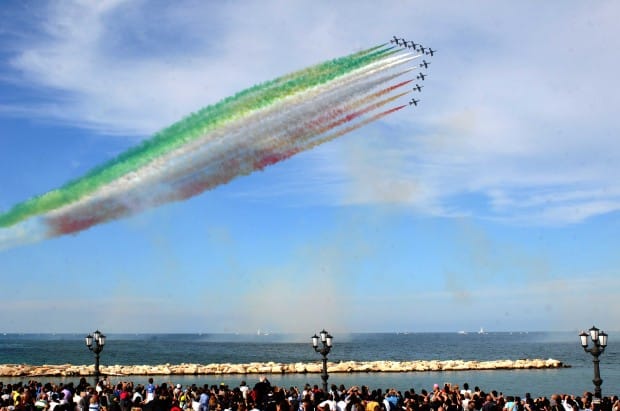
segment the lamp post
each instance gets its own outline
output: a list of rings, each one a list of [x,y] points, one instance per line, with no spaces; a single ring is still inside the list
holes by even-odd
[[[330,351],[332,347],[332,336],[324,329],[319,333],[320,337],[315,334],[311,337],[314,350],[322,355],[322,372],[321,376],[323,383],[323,389],[324,393],[328,393],[327,386],[328,375],[327,370],[327,356]],[[321,343],[321,347],[319,347],[319,338]]]
[[[601,400],[601,386],[603,381],[600,377],[599,361],[599,357],[604,351],[607,344],[607,339],[608,335],[594,326],[589,329],[589,334],[583,331],[579,334],[582,346],[586,352],[590,353],[593,357],[594,373],[594,377],[593,382],[595,386],[595,398]],[[588,337],[589,335],[593,343],[592,348],[588,348]]]
[[[98,329],[92,335],[88,334],[85,338],[85,343],[89,350],[95,353],[95,386],[98,384],[100,375],[99,364],[100,354],[105,344],[106,336],[102,334]]]

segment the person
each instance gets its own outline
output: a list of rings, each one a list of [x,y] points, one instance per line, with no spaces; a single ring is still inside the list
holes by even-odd
[[[255,383],[254,390],[256,393],[256,403],[260,409],[264,409],[268,398],[268,395],[271,390],[271,384],[265,376],[261,376],[259,379],[259,382]]]
[[[327,399],[324,400],[317,405],[317,410],[320,411],[337,411],[337,405],[335,400],[334,399],[333,394],[329,393],[328,395],[327,393]]]
[[[209,396],[208,392],[207,387],[203,387],[200,394],[199,401],[199,411],[209,411]]]
[[[378,401],[378,397],[377,392],[376,390],[373,390],[370,395],[365,405],[365,411],[380,411],[381,407]],[[339,411],[341,410],[336,410]]]
[[[76,388],[76,392],[80,393],[86,391],[89,385],[87,382],[85,377],[81,377],[79,381],[78,385]]]
[[[177,400],[173,400],[172,402],[172,406],[170,410],[171,411],[182,411],[182,409],[180,407],[179,401]]]
[[[337,411],[346,411],[347,402],[346,401],[346,391],[343,386],[342,392],[338,401],[337,402]]]
[[[485,400],[484,404],[482,406],[482,411],[495,411],[496,405],[494,398],[491,394],[487,394]]]
[[[246,381],[242,380],[239,386],[239,389],[241,392],[243,399],[247,401],[247,395],[249,390],[249,386],[247,386]]]
[[[113,395],[110,398],[109,405],[107,411],[121,411],[121,410],[118,397],[117,397]]]
[[[354,386],[350,389],[349,394],[346,398],[346,404],[345,411],[363,411],[364,407],[361,399],[359,396],[360,391],[359,388]]]
[[[94,394],[90,396],[89,400],[88,411],[100,411],[100,409],[99,398],[97,394]]]
[[[183,392],[182,391],[178,397],[179,405],[179,406],[182,410],[186,409],[186,405],[191,401],[189,394],[189,389],[185,389]]]
[[[550,406],[550,411],[565,411],[565,409],[563,405],[562,404],[562,400],[560,395],[558,394],[553,394],[551,395]]]
[[[384,401],[383,401],[386,411],[395,411],[398,407],[398,401],[399,399],[396,390],[393,388],[387,391]]]
[[[119,403],[120,406],[122,411],[130,411],[132,405],[131,396],[129,385],[125,385],[122,389],[119,395],[120,402]]]
[[[55,393],[52,393],[49,402],[49,410],[52,411],[60,404],[59,398],[59,394]]]
[[[183,392],[182,387],[183,386],[179,383],[177,383],[174,387],[173,394],[173,398],[174,398],[178,399],[182,393]],[[180,403],[179,406],[180,408]]]
[[[144,409],[150,411],[170,411],[172,404],[172,400],[168,394],[167,388],[164,383],[162,386],[156,387],[155,392],[154,399],[146,403]]]
[[[143,398],[142,396],[140,387],[136,387],[138,388],[135,390],[131,399],[134,405],[139,404],[140,404],[143,402]]]
[[[48,401],[47,400],[47,394],[43,393],[41,393],[38,398],[34,404],[37,411],[45,411],[49,410],[50,406]]]
[[[304,397],[300,404],[300,411],[312,411],[313,409],[311,397],[312,396],[308,395]]]
[[[284,398],[276,403],[276,411],[291,411],[290,408],[290,404]]]
[[[64,385],[62,390],[61,391],[62,397],[61,395],[60,403],[62,404],[66,404],[66,409],[72,409],[74,404],[73,399],[73,382],[69,382],[71,383]]]
[[[36,411],[34,404],[34,400],[29,389],[25,389],[17,396],[18,400],[15,406],[15,411]]]
[[[515,407],[514,397],[509,395],[509,396],[506,397],[506,401],[503,406],[503,411],[517,411],[514,409]]]
[[[461,401],[461,405],[463,409],[463,410],[467,410],[469,405],[469,403],[471,400],[471,392],[468,392],[466,390]]]
[[[465,396],[465,394],[469,393],[471,397],[472,392],[471,392],[470,388],[469,390],[469,385],[466,381],[463,385],[463,387],[460,392],[461,394],[461,395]]]
[[[155,398],[155,392],[156,388],[154,384],[154,380],[151,376],[148,380],[148,383],[145,388],[146,392],[146,400],[145,402],[147,403],[151,401]]]
[[[196,397],[197,393],[193,393],[195,394],[191,397],[191,410],[194,411],[200,411],[200,405],[199,398]],[[217,398],[215,396],[211,396],[211,399]]]
[[[80,393],[78,404],[77,404],[80,411],[87,411],[89,408],[89,399],[88,394],[84,388]]]

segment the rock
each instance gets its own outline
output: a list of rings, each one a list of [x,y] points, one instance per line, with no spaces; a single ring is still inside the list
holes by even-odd
[[[550,358],[548,359],[530,359],[483,361],[446,360],[442,361],[433,360],[429,361],[368,361],[362,362],[352,361],[328,362],[327,367],[329,373],[375,372],[419,372],[449,370],[482,370],[505,369],[541,369],[570,367],[560,361]],[[269,362],[263,363],[253,362],[248,364],[186,364],[138,365],[134,366],[120,365],[101,366],[102,374],[123,376],[142,375],[172,375],[271,374],[296,373],[322,373],[322,363],[318,362],[306,363],[283,363]],[[70,364],[50,365],[2,364],[0,368],[0,377],[53,376],[69,377],[74,376],[89,376],[94,374],[94,365],[74,365]]]

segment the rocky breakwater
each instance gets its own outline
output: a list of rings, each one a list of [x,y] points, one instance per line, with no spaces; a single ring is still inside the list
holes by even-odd
[[[398,372],[455,371],[529,369],[545,369],[570,367],[558,360],[552,359],[521,359],[515,360],[474,361],[454,360],[402,361],[370,361],[366,362],[354,361],[328,362],[328,373],[387,372]],[[100,367],[101,374],[113,376],[170,375],[199,375],[258,374],[286,374],[319,373],[323,370],[320,362],[304,363],[282,363],[270,362],[262,363],[254,362],[243,364],[222,363],[218,364],[190,364],[186,363],[175,365],[170,364],[156,365],[113,365]],[[70,364],[52,365],[0,364],[0,376],[9,377],[39,377],[43,376],[58,377],[94,376],[94,365],[74,365]]]

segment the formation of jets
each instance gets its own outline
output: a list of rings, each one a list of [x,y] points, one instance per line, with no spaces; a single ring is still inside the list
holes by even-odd
[[[412,49],[426,55],[433,56],[437,51],[429,47],[425,47],[420,44],[413,41],[409,41],[403,38],[399,38],[395,36],[390,40],[390,44],[391,43],[404,48]]]
[[[429,47],[425,47],[421,44],[402,38],[398,38],[396,35],[389,42],[395,45],[406,49],[411,49],[416,52],[424,55],[432,57],[437,51]],[[427,69],[431,63],[423,59],[419,66],[420,68]],[[424,72],[419,72],[415,79],[419,80],[424,81],[428,74],[422,73]],[[420,101],[421,100],[413,98],[407,103],[410,105],[417,106]],[[413,91],[421,92],[423,87],[423,86],[417,84],[413,87]]]

